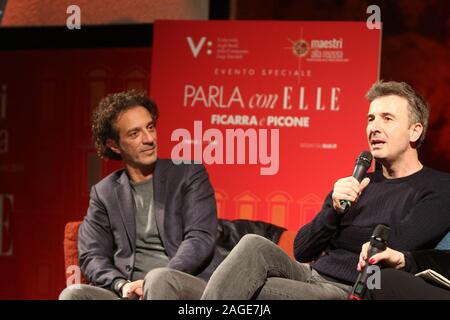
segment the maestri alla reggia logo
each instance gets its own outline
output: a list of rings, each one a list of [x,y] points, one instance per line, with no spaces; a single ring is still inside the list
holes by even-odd
[[[344,42],[343,38],[334,38],[330,39],[314,39],[310,40],[300,39],[292,42],[291,50],[294,56],[301,58],[306,58],[306,61],[326,61],[330,62],[334,61],[338,61],[342,62],[343,60],[348,61],[344,57]]]

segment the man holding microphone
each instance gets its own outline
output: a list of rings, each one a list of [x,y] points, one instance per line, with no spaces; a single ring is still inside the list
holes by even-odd
[[[314,219],[299,230],[294,243],[294,261],[276,245],[257,235],[245,235],[214,272],[205,289],[201,299],[347,299],[350,291],[358,276],[357,266],[361,246],[370,239],[375,226],[382,224],[390,227],[390,246],[399,250],[417,250],[433,248],[450,229],[450,217],[448,213],[450,206],[450,175],[424,166],[419,160],[418,149],[424,140],[428,122],[429,111],[426,102],[407,83],[382,81],[374,84],[367,94],[370,105],[368,113],[366,133],[371,155],[382,165],[382,170],[370,173],[360,181],[352,176],[339,179],[325,200],[321,210]],[[351,207],[344,204],[350,201]]]

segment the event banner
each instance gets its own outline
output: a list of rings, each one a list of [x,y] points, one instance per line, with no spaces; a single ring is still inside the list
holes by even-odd
[[[381,30],[366,28],[366,22],[237,21],[155,21],[150,93],[161,110],[157,126],[160,157],[170,157],[177,163],[203,163],[207,169],[216,193],[219,217],[229,219],[249,219],[269,222],[294,230],[307,223],[319,212],[324,199],[337,179],[351,175],[356,157],[367,147],[366,132],[368,104],[365,94],[372,84],[378,80]]]

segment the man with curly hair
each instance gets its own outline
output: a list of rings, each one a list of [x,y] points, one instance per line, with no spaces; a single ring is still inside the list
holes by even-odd
[[[123,161],[125,168],[114,172],[92,187],[88,212],[79,230],[78,246],[81,269],[92,285],[70,285],[60,295],[60,299],[198,299],[216,263],[215,247],[217,224],[217,213],[214,192],[205,169],[201,164],[175,164],[169,159],[159,159],[156,125],[158,118],[158,107],[142,93],[133,90],[109,95],[103,99],[93,113],[92,128],[96,149],[100,157]],[[156,286],[157,281],[180,284],[180,288]],[[175,282],[166,282],[168,277]]]

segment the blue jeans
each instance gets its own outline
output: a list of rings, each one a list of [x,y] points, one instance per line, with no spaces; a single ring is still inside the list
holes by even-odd
[[[320,275],[307,264],[297,262],[290,257],[278,246],[266,238],[253,234],[249,234],[244,236],[223,262],[218,267],[207,284],[201,299],[214,300],[237,300],[260,299],[267,300],[286,299],[299,300],[322,299],[347,299],[351,286],[327,280]]]

